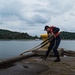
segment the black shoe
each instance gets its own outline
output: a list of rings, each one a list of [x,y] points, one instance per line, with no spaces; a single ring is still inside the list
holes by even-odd
[[[44,59],[48,58],[46,57],[42,58]]]
[[[41,56],[42,59],[44,56]]]
[[[60,62],[60,59],[56,59],[56,60],[53,61],[55,62]]]
[[[48,57],[43,56],[40,58],[45,59]]]

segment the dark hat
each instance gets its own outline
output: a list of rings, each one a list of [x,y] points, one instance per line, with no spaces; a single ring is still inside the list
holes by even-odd
[[[44,32],[46,30],[48,30],[46,29],[50,27],[46,25],[44,28]]]

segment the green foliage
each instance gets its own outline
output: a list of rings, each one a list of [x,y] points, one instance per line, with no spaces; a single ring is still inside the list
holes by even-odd
[[[67,32],[63,31],[64,32],[60,32],[61,39],[64,39],[67,40],[65,39],[69,40],[67,39],[71,40],[75,40],[75,33],[71,32]]]
[[[25,33],[15,32],[7,30],[0,29],[0,39],[11,39],[9,40],[14,39],[37,39],[39,37],[35,36],[35,37],[28,35],[30,34]]]
[[[36,36],[31,36],[28,34],[27,33],[15,32],[7,30],[0,29],[0,39],[11,39],[9,40],[16,39],[38,39],[38,37]],[[69,40],[67,39],[71,40],[75,40],[75,33],[62,31],[63,32],[60,32],[61,39],[62,39]]]

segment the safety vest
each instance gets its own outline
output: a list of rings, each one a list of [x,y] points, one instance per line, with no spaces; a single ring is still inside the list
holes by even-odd
[[[54,26],[50,26],[50,31],[51,35],[53,32],[53,28],[56,28]],[[61,33],[59,32],[58,32],[53,35],[57,36]]]

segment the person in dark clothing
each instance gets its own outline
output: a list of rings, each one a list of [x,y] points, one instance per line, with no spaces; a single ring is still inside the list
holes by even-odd
[[[60,59],[59,54],[57,50],[57,49],[59,46],[61,40],[60,35],[60,31],[59,33],[60,29],[57,27],[52,26],[48,27],[50,26],[45,26],[45,29],[43,30],[47,31],[48,37],[52,35],[54,36],[53,40],[49,42],[51,43],[50,44],[48,48],[48,49],[44,58],[45,60],[48,56],[50,51],[53,50],[55,57],[56,57],[58,58],[53,61],[56,62],[60,62]]]

